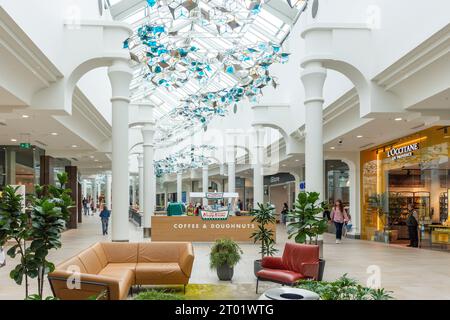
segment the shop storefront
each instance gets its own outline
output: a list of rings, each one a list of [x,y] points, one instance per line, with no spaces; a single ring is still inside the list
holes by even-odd
[[[450,222],[448,201],[450,194],[450,128],[434,127],[372,149],[361,152],[361,212],[362,216],[361,227],[361,235],[363,239],[408,245],[409,237],[406,222],[408,211],[408,204],[412,204],[419,215],[419,231],[420,247],[446,250],[450,250]]]
[[[283,208],[284,203],[288,204],[289,209],[292,209],[295,201],[295,177],[288,173],[280,173],[278,174],[264,177],[264,184],[265,202],[268,202],[275,206],[275,211],[277,215],[280,215]]]

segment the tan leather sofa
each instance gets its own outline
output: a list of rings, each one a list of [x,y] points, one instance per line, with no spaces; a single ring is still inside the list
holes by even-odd
[[[98,243],[65,262],[57,266],[54,271],[48,275],[51,287],[55,297],[64,300],[84,300],[104,293],[106,299],[115,300],[123,300],[127,298],[131,287],[135,285],[187,285],[191,274],[194,258],[192,243],[178,242],[152,242],[150,243]]]

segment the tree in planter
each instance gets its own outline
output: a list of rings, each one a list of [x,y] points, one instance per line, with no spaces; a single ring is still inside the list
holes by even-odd
[[[268,228],[269,225],[276,223],[276,218],[274,214],[274,208],[269,204],[262,204],[258,203],[258,209],[254,209],[252,212],[253,216],[252,222],[258,224],[258,229],[251,236],[255,244],[258,242],[260,243],[260,250],[261,260],[255,260],[254,268],[255,274],[261,269],[261,261],[265,256],[272,256],[278,251],[275,247],[274,231]]]
[[[320,201],[320,194],[316,192],[303,192],[299,193],[293,209],[289,215],[292,219],[292,221],[288,226],[289,239],[294,238],[296,243],[306,243],[309,239],[309,244],[318,243],[318,236],[324,233],[327,229],[327,221],[323,218],[322,214],[326,207],[325,203]]]
[[[14,244],[7,252],[8,256],[14,259],[16,256],[20,256],[20,264],[15,267],[10,273],[10,277],[20,286],[25,279],[25,297],[28,297],[29,292],[28,285],[28,279],[37,277],[37,266],[34,259],[34,254],[30,249],[26,247],[26,242],[30,237],[32,232],[29,224],[30,218],[22,209],[22,195],[17,194],[18,187],[6,186],[2,193],[0,204],[0,245],[4,245],[9,240],[13,240]]]
[[[37,199],[33,206],[32,221],[33,239],[29,248],[34,252],[34,258],[38,265],[38,296],[42,297],[45,274],[53,271],[55,267],[53,263],[47,260],[47,257],[50,250],[60,248],[61,244],[60,237],[66,226],[66,221],[61,209],[62,208],[56,206],[55,202],[52,202],[48,199]]]
[[[216,241],[211,250],[210,257],[210,269],[216,269],[218,276],[220,280],[231,280],[234,272],[233,268],[240,260],[243,252],[237,243],[232,240],[228,239],[220,239]]]
[[[50,250],[61,248],[61,234],[65,229],[70,216],[69,209],[73,206],[73,201],[71,197],[71,190],[65,188],[68,178],[67,172],[57,174],[59,187],[50,185],[44,187],[40,186],[36,186],[36,196],[31,198],[33,208],[31,216],[32,226],[32,240],[30,248],[34,253],[35,260],[38,265],[38,297],[42,297],[45,274],[53,271],[55,267],[53,263],[46,259]]]
[[[30,215],[22,212],[22,196],[16,194],[17,189],[9,186],[4,189],[0,204],[0,245],[10,239],[14,240],[15,245],[8,250],[7,254],[13,258],[20,256],[20,263],[11,271],[10,276],[20,286],[25,278],[25,299],[42,299],[45,274],[54,270],[54,265],[47,260],[49,250],[61,248],[60,236],[66,225],[69,215],[69,209],[73,204],[70,194],[72,190],[64,188],[68,178],[66,173],[58,174],[59,186],[36,186],[36,196],[30,197],[33,209]],[[29,295],[28,284],[28,278],[37,278],[38,284],[38,293],[34,295]],[[30,245],[26,247],[26,241],[31,241]]]

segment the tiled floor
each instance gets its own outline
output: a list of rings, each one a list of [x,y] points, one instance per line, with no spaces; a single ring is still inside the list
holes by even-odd
[[[347,239],[341,244],[335,244],[332,235],[327,234],[324,238],[324,257],[326,261],[324,280],[333,280],[346,273],[365,285],[370,275],[367,271],[368,267],[375,266],[380,269],[381,285],[388,290],[394,291],[394,296],[399,299],[450,299],[450,253],[386,245],[381,243]],[[79,229],[67,231],[63,235],[63,248],[50,254],[50,260],[57,264],[69,258],[95,242],[108,239],[101,236],[100,220],[96,217],[85,217],[84,222]],[[211,244],[194,243],[196,257],[192,274],[191,283],[203,284],[208,283],[217,284],[221,283],[214,272],[209,269],[209,252]],[[253,273],[253,261],[258,258],[258,247],[251,244],[241,244],[244,254],[240,263],[236,266],[233,284],[245,284],[249,292],[246,297],[250,297],[255,279]],[[15,284],[9,277],[9,272],[15,265],[14,261],[8,260],[6,267],[0,269],[0,299],[23,299],[23,288]],[[142,241],[142,231],[130,224],[130,236],[132,241]],[[286,239],[286,233],[283,227],[279,227],[278,233],[277,246],[281,251]],[[264,282],[262,290],[273,285]],[[50,296],[50,291],[46,282],[46,294]],[[31,291],[33,291],[35,281],[32,281]]]

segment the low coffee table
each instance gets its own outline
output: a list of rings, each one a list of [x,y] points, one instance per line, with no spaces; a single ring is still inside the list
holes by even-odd
[[[318,300],[320,299],[319,295],[313,292],[307,290],[295,288],[274,288],[268,290],[261,295],[258,300]]]

